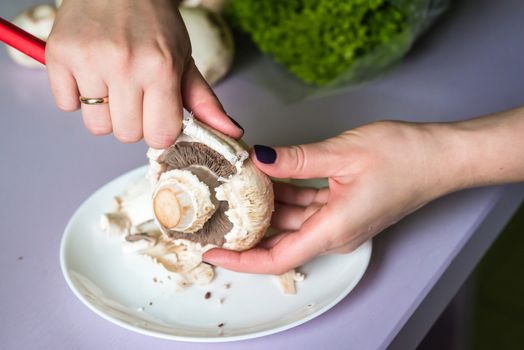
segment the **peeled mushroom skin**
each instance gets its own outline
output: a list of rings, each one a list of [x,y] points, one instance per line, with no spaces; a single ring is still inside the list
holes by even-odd
[[[107,233],[112,236],[117,237],[123,237],[127,235],[130,231],[131,227],[131,223],[127,215],[120,213],[106,213],[101,216],[99,225],[101,230]]]
[[[164,234],[172,239],[183,239],[197,243],[204,247],[210,245],[235,250],[243,250],[251,248],[261,239],[268,227],[273,209],[273,194],[272,185],[268,177],[255,167],[249,158],[248,153],[240,143],[202,124],[191,116],[184,119],[183,133],[177,140],[174,145],[160,153],[156,151],[148,153],[155,169],[166,169],[158,176],[158,180],[154,185],[153,204],[156,221]],[[197,197],[193,200],[186,200],[192,196]],[[176,183],[186,183],[181,187]],[[189,226],[193,229],[182,229]],[[213,205],[213,210],[207,210]],[[173,217],[167,217],[171,212]]]
[[[132,226],[137,226],[154,220],[153,210],[151,205],[152,187],[151,183],[145,177],[134,182],[130,183],[125,192],[120,196],[116,198],[116,211],[126,214],[131,222]]]
[[[43,40],[47,40],[52,28],[56,15],[57,10],[55,6],[50,4],[45,4],[43,5],[38,5],[30,7],[19,14],[12,19],[12,23],[16,25],[37,37]],[[23,66],[31,68],[44,68],[44,65],[27,56],[21,52],[11,47],[7,47],[7,51],[9,55],[14,61]]]
[[[213,280],[214,276],[214,272],[213,267],[205,263],[201,263],[196,267],[191,270],[187,273],[187,277],[189,281],[197,285],[208,285]]]
[[[295,282],[301,282],[305,279],[305,275],[293,269],[283,274],[276,276],[279,286],[283,294],[288,295],[292,295],[296,294],[296,287]]]

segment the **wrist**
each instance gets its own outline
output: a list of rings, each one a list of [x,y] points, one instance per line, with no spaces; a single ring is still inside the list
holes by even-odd
[[[524,181],[524,127],[524,108],[519,108],[482,117],[453,123],[431,124],[424,124],[420,127],[426,130],[433,145],[435,157],[437,161],[435,168],[444,193],[451,192],[467,188]]]
[[[466,136],[459,126],[453,123],[430,123],[417,125],[422,139],[423,148],[425,153],[423,166],[426,180],[425,185],[431,200],[449,193],[474,186],[474,170],[471,164],[477,150],[471,148],[472,142]]]

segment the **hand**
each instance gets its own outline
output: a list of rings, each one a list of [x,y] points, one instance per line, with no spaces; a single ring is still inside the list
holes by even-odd
[[[348,253],[384,229],[431,200],[452,190],[455,185],[446,179],[453,179],[454,164],[443,155],[444,146],[434,132],[440,126],[395,122],[378,122],[358,128],[322,142],[312,144],[271,149],[264,146],[256,146],[252,157],[257,166],[268,175],[278,178],[309,178],[328,177],[329,187],[321,189],[303,188],[284,183],[275,182],[275,210],[272,220],[272,226],[283,232],[266,240],[258,246],[248,251],[238,252],[215,248],[203,255],[206,262],[236,271],[257,273],[280,274],[300,265],[321,254]]]
[[[86,97],[100,97],[109,96],[109,105],[81,105],[84,124],[94,135],[104,135],[113,132],[116,138],[123,142],[137,142],[143,137],[149,146],[156,148],[166,148],[172,144],[181,130],[182,112],[183,106],[194,113],[201,121],[235,138],[240,137],[243,132],[225,113],[220,103],[197,69],[191,57],[191,46],[187,32],[177,8],[178,2],[171,0],[137,1],[123,0],[66,0],[60,8],[46,47],[46,59],[51,88],[58,107],[66,111],[71,111],[79,108],[79,95]]]

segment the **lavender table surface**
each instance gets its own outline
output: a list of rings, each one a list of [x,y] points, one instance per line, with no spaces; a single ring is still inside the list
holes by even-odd
[[[219,344],[192,344],[162,340],[133,333],[103,320],[80,303],[66,285],[59,267],[59,244],[66,222],[81,202],[96,189],[113,178],[145,162],[145,144],[121,145],[111,137],[95,138],[84,130],[78,113],[67,114],[56,111],[48,86],[45,72],[27,70],[13,64],[2,49],[0,55],[0,193],[3,252],[0,257],[0,348],[5,349],[212,349],[346,349],[413,348],[419,342],[524,197],[524,185],[494,187],[460,192],[434,202],[383,233],[376,239],[371,264],[362,281],[352,293],[332,310],[306,324],[279,334],[242,342]],[[378,119],[404,119],[423,122],[457,120],[524,104],[524,20],[524,2],[518,0],[490,1],[455,1],[454,9],[434,29],[397,70],[381,79],[336,95],[286,104],[267,90],[253,83],[253,78],[265,63],[257,58],[247,61],[216,89],[226,108],[246,129],[248,143],[291,144],[322,139],[358,125]],[[0,2],[0,16],[11,17],[34,0]]]

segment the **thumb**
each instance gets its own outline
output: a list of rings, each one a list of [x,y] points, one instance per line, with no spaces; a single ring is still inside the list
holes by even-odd
[[[234,138],[238,138],[242,136],[244,131],[240,125],[233,119],[226,114],[221,104],[211,88],[207,83],[195,65],[192,58],[182,80],[182,92],[184,107],[195,114],[196,118],[215,129]]]
[[[258,168],[268,175],[277,178],[292,178],[301,179],[325,177],[333,176],[341,166],[341,160],[340,153],[329,140],[310,144],[297,145],[282,147],[272,147],[260,145],[255,145],[252,158]]]

